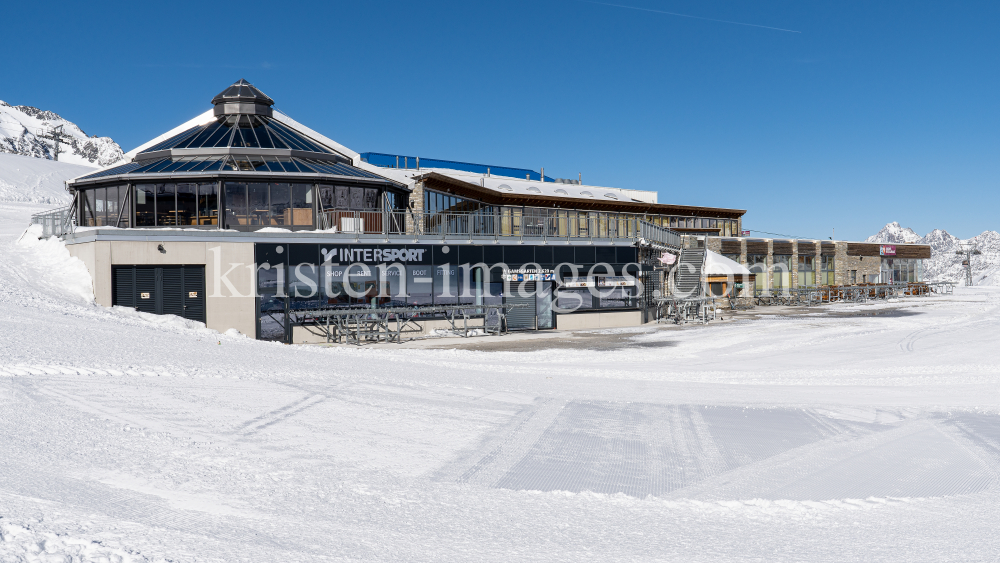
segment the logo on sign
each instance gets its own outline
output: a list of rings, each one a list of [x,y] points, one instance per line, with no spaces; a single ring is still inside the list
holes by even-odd
[[[880,245],[880,256],[896,256],[896,245]]]
[[[188,297],[191,298],[197,298],[197,292],[188,292]]]
[[[381,262],[416,262],[423,261],[425,252],[429,252],[424,248],[388,247],[366,248],[357,248],[341,247],[343,248],[321,249],[325,262],[351,263],[356,262],[364,263]],[[444,247],[443,253],[448,247]]]
[[[150,297],[150,293],[148,292],[143,292],[140,294],[140,298],[143,299],[149,299]]]

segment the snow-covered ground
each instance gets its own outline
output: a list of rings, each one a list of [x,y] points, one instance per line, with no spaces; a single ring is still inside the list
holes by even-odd
[[[631,334],[628,345],[612,349],[552,348],[533,352],[478,352],[454,349],[367,349],[288,346],[215,333],[188,321],[96,307],[86,294],[87,279],[58,243],[21,235],[36,203],[0,204],[0,561],[695,561],[996,560],[1000,553],[996,522],[1000,512],[1000,345],[1000,289],[960,287],[955,296],[906,299],[894,304],[829,306],[819,315],[773,316],[711,325],[608,331]]]
[[[96,170],[92,167],[53,161],[27,156],[0,153],[0,202],[16,202],[65,205],[71,203],[71,198],[65,187],[65,181]]]

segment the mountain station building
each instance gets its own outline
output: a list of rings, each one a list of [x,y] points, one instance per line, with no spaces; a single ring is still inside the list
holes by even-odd
[[[347,308],[481,306],[497,303],[518,304],[506,317],[511,329],[575,329],[635,326],[647,322],[653,297],[672,292],[664,257],[714,252],[756,271],[754,285],[762,290],[893,280],[920,281],[920,259],[929,257],[928,246],[742,238],[745,210],[661,204],[656,192],[584,185],[579,179],[556,179],[531,170],[377,153],[357,153],[276,110],[272,99],[243,79],[214,97],[210,110],[126,154],[127,162],[68,181],[75,204],[66,211],[77,228],[59,230],[71,254],[83,260],[92,276],[97,303],[198,320],[219,331],[234,329],[257,338],[299,343],[317,340],[307,327],[290,322],[296,311]]]

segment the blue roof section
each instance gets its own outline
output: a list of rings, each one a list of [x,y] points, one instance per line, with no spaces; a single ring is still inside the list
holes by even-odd
[[[419,157],[420,168],[439,168],[456,170],[480,174],[486,174],[539,181],[554,182],[554,178],[546,176],[543,181],[540,173],[529,169],[517,168],[470,163],[430,158]],[[370,152],[360,154],[362,161],[376,166],[403,169],[416,169],[418,157]]]

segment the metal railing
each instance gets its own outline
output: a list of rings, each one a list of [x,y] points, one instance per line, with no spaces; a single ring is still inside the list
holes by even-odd
[[[621,240],[640,241],[673,248],[680,248],[681,234],[645,221],[638,216],[614,213],[561,213],[557,210],[541,213],[528,213],[509,208],[500,208],[493,212],[431,213],[412,211],[392,211],[328,210],[320,212],[318,229],[351,235],[359,239],[376,237],[405,236],[439,238],[443,240],[498,240],[503,237],[534,241],[585,240]]]
[[[657,322],[671,321],[676,324],[691,322],[699,322],[703,324],[716,319],[717,299],[713,297],[683,297],[666,296],[654,298],[653,303],[655,309],[655,317]]]
[[[327,343],[346,343],[358,345],[381,342],[402,343],[404,334],[417,335],[423,333],[422,322],[442,319],[447,323],[449,332],[461,337],[468,337],[481,331],[485,335],[499,335],[507,332],[507,316],[514,308],[525,308],[526,304],[470,304],[466,305],[339,309],[326,309],[289,311],[289,320],[292,327],[299,326],[314,335],[324,338]]]
[[[678,233],[669,229],[643,220],[639,220],[640,230],[640,238],[672,248],[681,248],[681,235]]]
[[[49,211],[34,214],[31,218],[31,224],[37,224],[42,226],[44,239],[54,236],[61,236],[73,232],[75,226],[73,220],[75,208],[74,204],[65,207]]]
[[[799,288],[777,288],[767,289],[755,288],[753,297],[755,305],[802,305],[807,306],[827,303],[844,302],[862,303],[870,301],[894,299],[904,295],[920,295],[922,290],[916,286],[924,284],[894,283],[890,284],[871,284],[848,286],[822,286]]]

